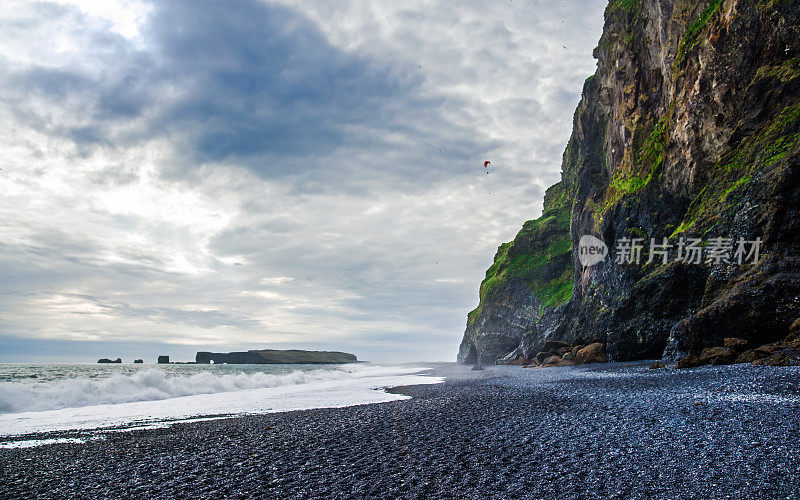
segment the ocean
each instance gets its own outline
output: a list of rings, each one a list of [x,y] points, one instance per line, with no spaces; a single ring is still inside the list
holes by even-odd
[[[425,375],[427,368],[410,366],[382,366],[366,363],[337,365],[223,365],[167,364],[157,365],[135,364],[0,364],[0,438],[41,432],[79,430],[125,430],[134,428],[163,426],[191,419],[357,405],[407,399],[404,395],[387,393],[384,389],[392,386],[438,383],[443,379]]]

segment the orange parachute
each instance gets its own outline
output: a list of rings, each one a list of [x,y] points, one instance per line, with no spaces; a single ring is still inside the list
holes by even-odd
[[[488,168],[488,165],[492,162],[490,161],[485,161],[484,164],[485,169],[487,166]]]

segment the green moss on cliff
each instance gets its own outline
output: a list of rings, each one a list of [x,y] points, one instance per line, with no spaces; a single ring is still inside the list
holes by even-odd
[[[741,141],[737,147],[729,151],[713,168],[713,176],[693,200],[682,222],[672,235],[691,232],[698,234],[707,233],[715,227],[721,214],[738,206],[740,193],[750,184],[755,176],[768,170],[790,153],[800,149],[800,103],[787,107],[757,133]]]
[[[720,8],[724,0],[711,0],[692,25],[688,28],[679,45],[675,60],[676,65],[682,64],[688,54],[696,48],[700,41],[700,35],[713,16]]]
[[[800,76],[800,57],[795,57],[779,65],[769,66],[764,66],[758,69],[756,76],[758,78],[769,78],[767,77],[777,78],[783,82],[787,82]]]
[[[537,219],[526,222],[513,241],[503,244],[499,247],[492,265],[487,271],[480,288],[480,302],[477,308],[468,314],[468,324],[473,324],[482,313],[487,299],[501,287],[512,280],[519,281],[530,287],[537,296],[544,307],[553,307],[568,301],[572,292],[572,275],[571,242],[569,234],[570,215],[569,198],[561,182],[549,188],[545,195],[543,215]]]
[[[627,169],[623,167],[615,171],[607,187],[603,203],[593,207],[595,223],[599,226],[606,214],[610,210],[626,196],[639,192],[660,174],[663,161],[663,154],[669,135],[668,118],[671,112],[672,106],[651,129],[647,127],[639,127],[634,133],[634,137],[647,137],[643,139],[634,139],[634,162]]]
[[[565,303],[571,298],[574,284],[573,278],[572,269],[571,267],[565,270],[559,278],[550,282],[546,283],[535,290],[534,291],[540,299],[543,308],[554,307]]]
[[[637,5],[637,0],[611,0],[608,5],[606,9],[606,17],[610,14],[622,11],[631,13],[636,11]]]

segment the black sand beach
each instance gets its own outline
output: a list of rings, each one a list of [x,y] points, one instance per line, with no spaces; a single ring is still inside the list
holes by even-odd
[[[445,384],[392,389],[414,397],[410,400],[337,409],[322,409],[179,424],[168,428],[112,433],[103,441],[0,450],[0,498],[131,498],[188,497],[463,498],[800,498],[800,369],[742,365],[681,370],[647,370],[647,362],[533,370],[514,367],[490,367],[486,371],[469,373],[466,368],[440,364],[433,370],[451,376]]]

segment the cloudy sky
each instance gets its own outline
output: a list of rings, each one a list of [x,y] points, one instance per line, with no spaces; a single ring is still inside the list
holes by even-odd
[[[0,14],[0,316],[0,361],[87,360],[108,356],[191,359],[196,349],[315,348],[346,350],[373,361],[454,360],[468,311],[477,305],[479,284],[499,243],[512,239],[523,222],[540,214],[544,189],[559,179],[560,162],[583,81],[597,65],[590,54],[601,33],[605,2],[572,0],[439,2],[435,1],[324,0],[130,1],[121,0],[9,1]]]

